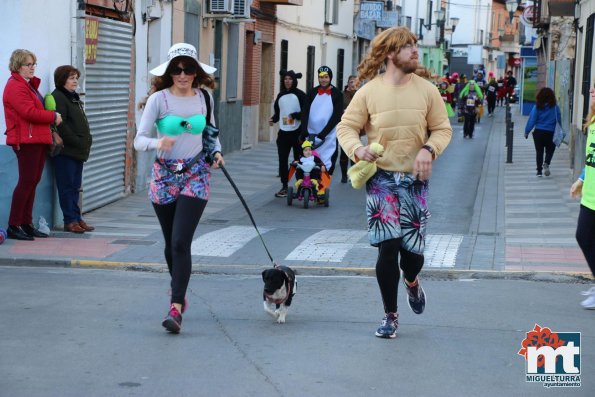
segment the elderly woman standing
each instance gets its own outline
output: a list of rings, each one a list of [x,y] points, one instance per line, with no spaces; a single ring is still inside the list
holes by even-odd
[[[63,214],[64,226],[65,231],[76,233],[82,233],[95,229],[83,221],[79,204],[80,189],[82,184],[82,177],[83,165],[88,159],[92,142],[92,138],[88,122],[84,112],[82,103],[76,91],[80,74],[79,70],[70,65],[64,65],[57,68],[54,73],[54,80],[56,88],[52,93],[56,106],[56,110],[62,115],[63,123],[58,127],[58,131],[64,143],[64,147],[58,156],[54,157],[53,161],[60,205]]]
[[[3,103],[7,128],[6,133],[6,143],[12,147],[17,157],[19,178],[13,193],[7,233],[9,238],[21,240],[32,240],[36,237],[47,237],[47,234],[41,232],[34,227],[32,216],[36,188],[41,178],[47,154],[48,147],[52,142],[50,127],[51,122],[59,125],[62,121],[60,113],[44,109],[43,98],[38,90],[40,79],[34,76],[36,65],[36,57],[32,52],[22,49],[16,49],[11,55],[9,65],[11,76],[8,80],[3,93]]]

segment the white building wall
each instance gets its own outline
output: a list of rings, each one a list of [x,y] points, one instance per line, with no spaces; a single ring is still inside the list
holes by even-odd
[[[353,49],[353,16],[354,0],[338,1],[339,11],[338,25],[324,25],[325,13],[325,0],[304,0],[302,7],[282,6],[277,6],[276,49],[275,70],[277,74],[280,69],[280,56],[281,40],[288,40],[288,68],[303,74],[302,79],[298,81],[298,87],[306,92],[307,52],[307,46],[315,46],[315,69],[323,65],[329,66],[334,72],[333,84],[336,84],[337,58],[337,49],[344,49],[344,83],[351,72]],[[279,92],[279,79],[275,80],[275,92]],[[313,85],[317,85],[316,77]]]
[[[10,76],[8,65],[12,52],[18,48],[26,49],[34,53],[37,58],[36,76],[41,79],[40,92],[44,95],[54,89],[53,74],[55,68],[61,65],[74,63],[73,54],[74,44],[71,39],[71,23],[73,23],[76,12],[76,0],[52,0],[51,4],[46,0],[2,0],[2,11],[0,15],[0,37],[5,38],[0,48],[0,85],[3,91],[7,80]],[[0,106],[0,131],[4,132],[6,129],[3,106]],[[5,145],[5,135],[0,133],[0,144]],[[52,25],[47,25],[50,20]],[[47,39],[51,36],[51,40]]]
[[[448,4],[447,13],[447,18],[459,17],[460,21],[453,35],[453,43],[458,44],[485,44],[485,35],[490,31],[491,11],[491,0],[458,0]],[[478,35],[478,30],[483,30],[484,34],[483,38]]]

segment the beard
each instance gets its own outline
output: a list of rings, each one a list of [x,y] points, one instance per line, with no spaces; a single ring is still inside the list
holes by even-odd
[[[404,62],[400,62],[395,58],[397,57],[393,57],[392,61],[395,67],[399,69],[404,73],[407,74],[415,72],[418,66],[418,62],[417,59],[412,59]]]

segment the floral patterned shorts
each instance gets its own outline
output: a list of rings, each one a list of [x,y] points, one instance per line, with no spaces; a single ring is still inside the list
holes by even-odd
[[[391,239],[402,239],[402,248],[415,254],[422,255],[425,247],[426,225],[427,220],[430,216],[427,205],[428,182],[416,181],[412,174],[406,174],[398,172],[390,172],[379,169],[373,177],[366,183],[366,208],[368,224],[368,233],[370,244],[376,247],[382,242]]]
[[[210,166],[202,159],[197,162],[188,170],[185,173],[177,175],[170,172],[164,167],[168,167],[173,172],[180,161],[173,159],[160,159],[154,162],[152,170],[152,179],[149,186],[149,198],[152,203],[160,205],[168,204],[174,202],[180,195],[208,200],[210,193]],[[190,159],[184,161],[186,164]]]

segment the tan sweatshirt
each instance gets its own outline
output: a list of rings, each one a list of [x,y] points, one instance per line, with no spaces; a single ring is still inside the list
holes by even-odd
[[[380,142],[385,146],[384,155],[376,161],[379,168],[389,171],[412,172],[414,161],[420,149],[426,144],[434,148],[434,159],[442,153],[450,141],[452,130],[443,101],[436,86],[413,73],[411,80],[405,84],[397,86],[384,82],[381,74],[358,90],[346,110],[337,128],[337,137],[341,146],[351,159],[356,159],[354,153],[356,149],[363,146],[358,135],[361,128],[365,130],[369,143]]]

